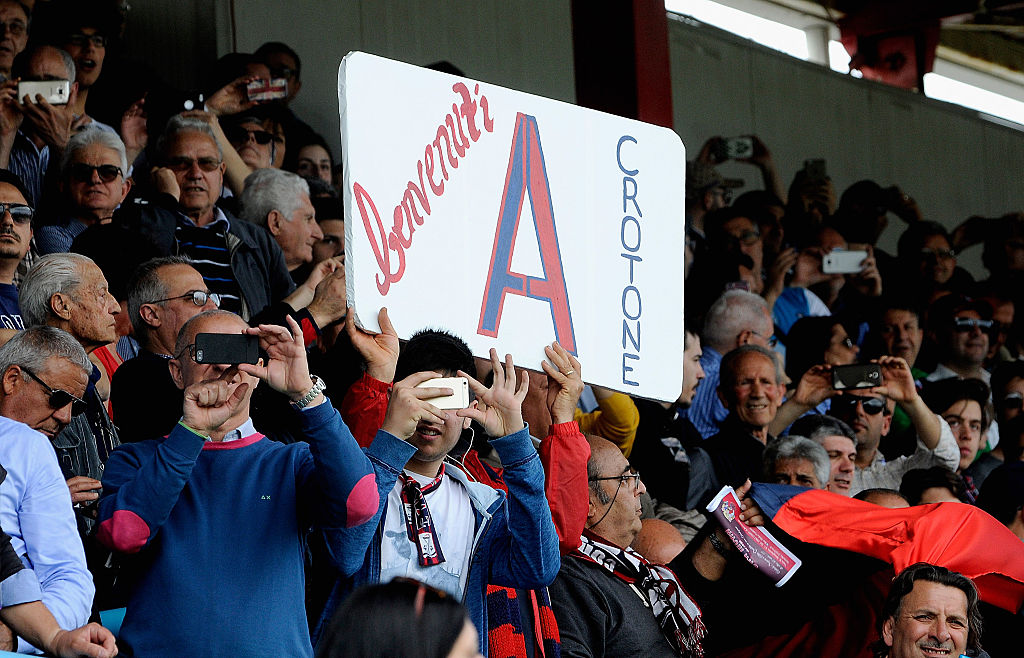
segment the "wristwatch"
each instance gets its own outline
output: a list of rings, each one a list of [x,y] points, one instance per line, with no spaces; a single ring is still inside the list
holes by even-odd
[[[310,390],[301,398],[290,403],[296,410],[302,410],[310,404],[321,393],[326,389],[326,384],[323,379],[316,375],[311,375],[311,380],[313,384]]]

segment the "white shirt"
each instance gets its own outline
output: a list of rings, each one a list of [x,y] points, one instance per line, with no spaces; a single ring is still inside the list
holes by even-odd
[[[400,478],[388,495],[385,521],[382,536],[380,582],[385,583],[399,576],[414,578],[463,599],[474,539],[475,519],[472,505],[468,493],[460,482],[446,475],[437,488],[426,494],[425,498],[438,538],[438,543],[445,560],[437,566],[420,567],[417,546],[408,537],[401,498],[402,482]],[[431,483],[432,478],[406,471],[406,475],[416,480],[421,487]]]

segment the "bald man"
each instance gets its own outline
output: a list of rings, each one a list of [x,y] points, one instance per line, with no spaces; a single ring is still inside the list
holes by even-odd
[[[642,526],[631,545],[633,549],[642,555],[653,564],[667,564],[686,548],[687,543],[680,533],[671,523],[658,519],[641,519]]]

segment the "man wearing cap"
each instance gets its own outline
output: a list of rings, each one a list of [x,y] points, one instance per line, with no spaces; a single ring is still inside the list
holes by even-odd
[[[979,379],[988,384],[990,380],[990,373],[984,369],[983,364],[989,350],[990,335],[993,330],[992,309],[987,302],[958,295],[947,295],[934,303],[929,314],[932,339],[940,346],[939,362],[936,368],[925,380],[932,382],[953,377]]]
[[[699,250],[705,238],[704,218],[708,212],[729,206],[732,196],[732,189],[744,185],[741,180],[724,178],[712,165],[699,160],[687,161],[686,180],[686,215],[688,230],[691,236],[696,238]]]

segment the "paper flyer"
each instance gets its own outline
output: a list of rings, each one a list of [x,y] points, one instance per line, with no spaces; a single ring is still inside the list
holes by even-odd
[[[730,539],[746,560],[772,580],[776,587],[780,587],[788,581],[802,564],[801,560],[784,546],[763,527],[751,527],[739,520],[739,514],[742,510],[737,495],[732,487],[726,485],[707,506],[707,510],[712,513]]]

